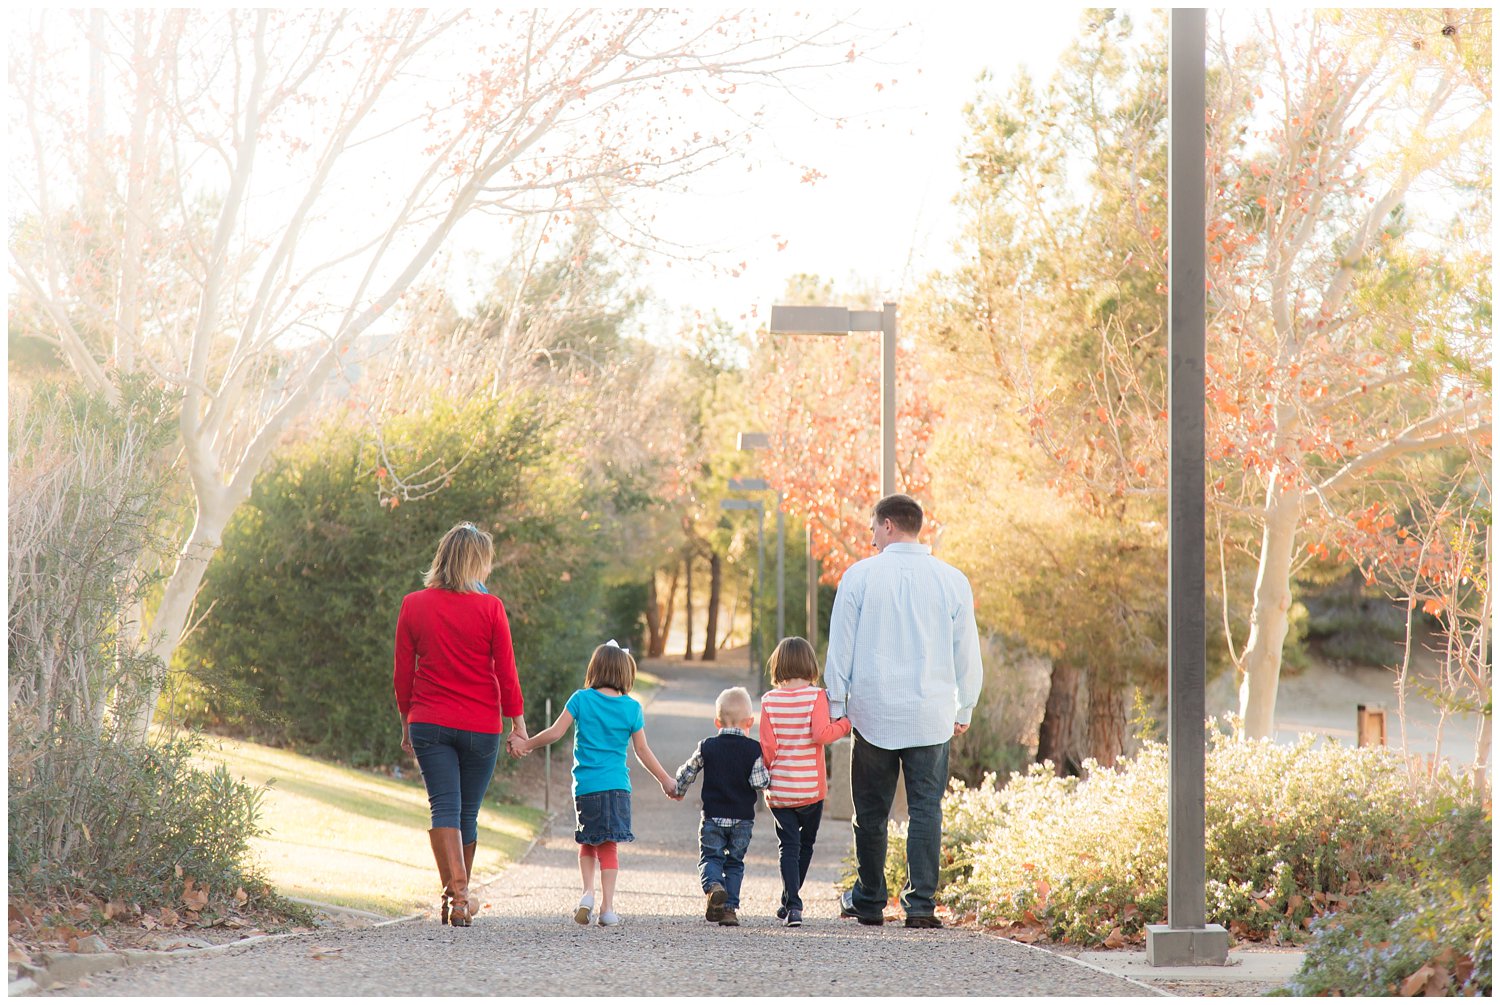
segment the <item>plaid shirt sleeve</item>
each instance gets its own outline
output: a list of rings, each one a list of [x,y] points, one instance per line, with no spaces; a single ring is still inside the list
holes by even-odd
[[[703,768],[701,741],[688,760],[679,767],[675,775],[676,791],[678,795],[684,795]]]
[[[769,787],[771,782],[770,771],[764,766],[763,758],[757,757],[749,776],[749,784],[756,789],[765,789]]]

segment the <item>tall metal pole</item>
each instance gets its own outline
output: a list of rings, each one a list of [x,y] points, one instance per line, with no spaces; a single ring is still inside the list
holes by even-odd
[[[819,626],[818,621],[818,571],[813,549],[813,536],[809,517],[806,535],[806,637],[815,650],[818,643]]]
[[[751,634],[749,648],[749,660],[752,681],[758,682],[762,663],[759,650],[759,637],[757,629],[759,624],[759,607],[763,580],[765,559],[764,536],[764,506],[757,500],[753,505],[757,515],[757,571],[751,594]]]
[[[551,763],[551,744],[545,748],[544,761],[544,812],[550,816]],[[553,721],[552,714],[552,698],[547,698],[545,702],[545,715],[547,726]]]
[[[1206,18],[1204,9],[1172,9],[1169,56],[1169,429],[1169,597],[1168,638],[1169,734],[1168,924],[1148,926],[1147,957],[1152,966],[1223,964],[1227,959],[1228,934],[1220,925],[1205,926],[1205,658],[1205,481],[1204,458],[1205,363],[1206,100],[1205,95]]]
[[[895,441],[896,419],[896,390],[895,383],[897,327],[897,304],[885,301],[881,314],[882,330],[881,381],[881,428],[882,446],[881,469],[881,497],[886,497],[896,492],[896,458]]]
[[[776,528],[777,532],[777,589],[776,628],[778,641],[785,637],[785,567],[784,515],[782,510],[783,494],[778,490],[777,497]]]

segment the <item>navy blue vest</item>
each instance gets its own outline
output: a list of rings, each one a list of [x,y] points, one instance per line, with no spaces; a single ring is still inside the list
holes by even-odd
[[[701,749],[704,765],[701,775],[703,812],[705,816],[738,819],[753,819],[755,815],[756,791],[748,781],[756,760],[762,755],[759,742],[749,737],[731,734],[719,734],[701,741]]]

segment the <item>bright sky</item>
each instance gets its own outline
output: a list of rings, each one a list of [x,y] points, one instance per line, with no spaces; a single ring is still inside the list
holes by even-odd
[[[828,118],[817,119],[790,97],[777,100],[768,116],[769,127],[744,158],[691,177],[692,195],[659,196],[650,207],[660,236],[696,250],[689,260],[648,262],[636,277],[657,299],[642,318],[648,338],[668,341],[694,311],[713,312],[736,324],[753,310],[763,319],[793,273],[815,273],[841,286],[873,284],[895,300],[929,271],[948,262],[960,223],[951,201],[961,185],[957,159],[963,132],[963,106],[977,95],[979,74],[989,68],[997,86],[1007,83],[1022,64],[1045,80],[1077,26],[1083,7],[939,6],[923,10],[909,7],[862,12],[855,20],[871,27],[903,28],[870,59],[842,68],[804,97]],[[802,182],[800,164],[814,167],[826,176],[812,185]],[[847,117],[846,127],[835,129],[833,116]]]
[[[776,160],[776,150],[752,151],[762,165],[748,175],[740,165],[702,178],[704,196],[675,200],[659,209],[658,223],[672,238],[719,252],[709,255],[721,273],[688,262],[649,269],[642,278],[656,293],[661,304],[647,321],[667,336],[684,309],[714,310],[732,322],[756,308],[762,320],[792,273],[815,273],[843,285],[871,282],[894,300],[930,270],[948,263],[960,223],[951,201],[961,185],[957,159],[963,133],[963,106],[977,94],[977,77],[988,67],[998,84],[1008,82],[1023,63],[1037,77],[1049,77],[1084,8],[997,4],[912,6],[865,13],[866,22],[893,26],[908,23],[882,57],[884,90],[874,90],[868,64],[821,89],[815,99],[821,109],[851,115],[851,124],[840,130],[828,122],[814,122],[788,102],[772,121],[774,147],[787,159],[815,167],[827,176],[811,185],[800,181],[800,171]],[[722,271],[747,263],[738,279]]]

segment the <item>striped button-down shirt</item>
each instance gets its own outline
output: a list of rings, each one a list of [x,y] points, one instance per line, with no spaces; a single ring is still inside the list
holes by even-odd
[[[971,585],[961,572],[930,554],[929,548],[916,542],[892,542],[878,554],[851,565],[840,582],[831,617],[825,672],[831,714],[837,717],[845,710],[861,738],[889,750],[932,745],[951,739],[955,723],[968,724],[981,691],[983,675]]]

